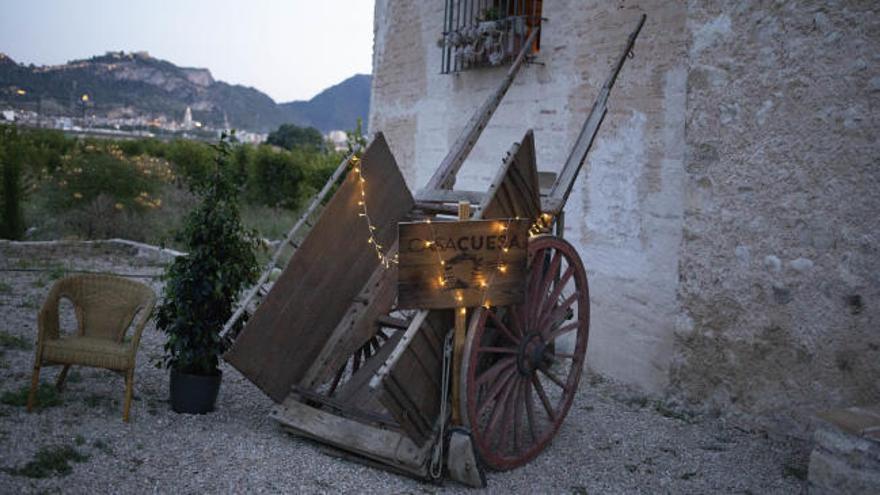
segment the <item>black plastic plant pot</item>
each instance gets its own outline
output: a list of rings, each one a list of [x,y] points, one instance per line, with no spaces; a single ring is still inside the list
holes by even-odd
[[[197,375],[180,372],[172,369],[170,377],[170,401],[172,410],[177,413],[198,414],[205,414],[214,410],[222,378],[222,371],[215,375]]]

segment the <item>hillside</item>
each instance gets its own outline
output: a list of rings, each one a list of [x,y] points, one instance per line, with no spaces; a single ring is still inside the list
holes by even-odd
[[[0,53],[0,106],[35,111],[48,115],[79,116],[82,111],[82,94],[89,94],[86,111],[90,115],[112,118],[163,118],[180,122],[187,106],[191,107],[193,118],[212,127],[222,128],[226,120],[232,127],[265,133],[284,123],[315,127],[324,132],[336,129],[352,129],[360,116],[365,122],[369,108],[370,75],[356,75],[326,90],[308,101],[297,101],[279,104],[257,89],[216,81],[207,69],[179,67],[170,62],[154,58],[143,52],[131,53],[109,52],[104,55],[55,66],[39,66],[19,64]]]

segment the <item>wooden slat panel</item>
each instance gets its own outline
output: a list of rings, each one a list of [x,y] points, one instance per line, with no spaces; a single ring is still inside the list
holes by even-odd
[[[276,402],[283,401],[292,385],[299,382],[323,348],[332,332],[346,314],[357,296],[379,265],[375,252],[366,242],[368,234],[365,220],[358,216],[360,195],[356,174],[350,173],[326,206],[319,219],[263,302],[249,321],[225,358]],[[380,243],[389,246],[395,242],[397,224],[412,208],[413,200],[381,132],[370,144],[362,158],[368,207]]]
[[[480,209],[481,219],[518,217],[531,220],[537,219],[541,212],[540,188],[537,170],[535,163],[535,155],[533,134],[530,129],[525,135],[521,143],[512,147],[507,158],[490,186],[487,196]]]
[[[380,390],[379,399],[411,439],[420,445],[432,438],[434,426],[439,415],[442,374],[443,344],[445,337],[452,325],[452,315],[450,310],[437,310],[429,312],[423,311],[418,314],[398,345],[384,365],[370,383],[370,389]]]

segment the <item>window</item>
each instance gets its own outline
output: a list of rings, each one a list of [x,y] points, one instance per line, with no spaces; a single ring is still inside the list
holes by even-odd
[[[444,15],[444,31],[439,42],[442,50],[442,62],[441,73],[447,74],[480,67],[490,67],[503,65],[513,61],[534,29],[541,25],[542,0],[447,0]],[[533,55],[540,50],[540,32],[534,41],[531,51]]]

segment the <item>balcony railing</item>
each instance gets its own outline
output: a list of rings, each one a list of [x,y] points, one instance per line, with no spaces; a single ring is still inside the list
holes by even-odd
[[[444,16],[444,30],[439,41],[442,51],[442,60],[441,73],[445,74],[458,72],[475,68],[500,66],[509,63],[514,59],[533,30],[541,25],[541,14],[542,0],[446,0]],[[535,54],[540,49],[540,36],[534,42],[532,50]]]

